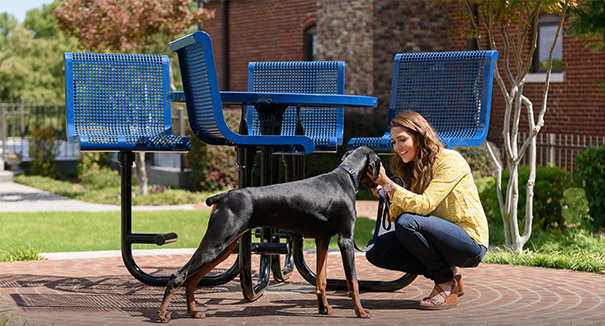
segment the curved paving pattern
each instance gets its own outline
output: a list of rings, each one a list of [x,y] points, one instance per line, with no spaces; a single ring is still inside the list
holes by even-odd
[[[263,297],[251,304],[243,300],[237,279],[223,286],[200,288],[196,293],[197,302],[208,314],[204,321],[187,318],[184,296],[179,294],[173,298],[170,309],[174,315],[170,325],[329,325],[344,323],[352,325],[605,325],[605,275],[530,267],[482,264],[478,268],[462,270],[467,294],[460,299],[458,308],[444,311],[423,311],[416,309],[417,301],[429,292],[433,285],[421,276],[407,287],[392,293],[361,293],[362,304],[372,312],[372,319],[359,319],[355,317],[350,300],[344,291],[329,291],[328,300],[334,308],[334,314],[330,316],[317,315],[314,289],[296,273],[285,283],[271,285]],[[126,325],[154,323],[164,288],[147,286],[137,281],[126,272],[120,257],[103,258],[0,263],[0,311],[8,310],[14,321],[26,322],[30,325]],[[169,273],[189,259],[186,255],[144,256],[137,260],[147,272]],[[400,274],[374,268],[367,263],[362,255],[357,257],[359,279],[396,279]],[[330,253],[328,273],[331,278],[343,278],[339,254]],[[309,266],[313,266],[313,255],[306,255]]]

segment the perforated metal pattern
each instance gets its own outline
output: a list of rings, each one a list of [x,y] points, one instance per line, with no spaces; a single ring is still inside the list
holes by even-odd
[[[411,54],[400,56],[399,71],[395,100],[391,102],[397,114],[402,111],[411,110],[418,112],[432,125],[442,139],[461,138],[473,138],[477,133],[479,128],[483,128],[481,117],[483,106],[481,99],[485,59],[483,54],[479,52],[443,52],[439,53],[425,53]]]
[[[317,62],[257,62],[253,64],[253,77],[249,91],[262,92],[288,92],[334,94],[342,94],[344,90],[344,64],[337,62]],[[301,119],[306,136],[312,139],[315,145],[315,151],[335,151],[337,146],[342,143],[342,133],[344,114],[342,107],[303,107],[301,109]],[[290,107],[285,111],[281,135],[294,135],[297,121],[296,107]],[[251,135],[260,135],[260,127],[257,113],[250,107],[253,112],[252,118],[248,122]]]
[[[389,152],[393,149],[390,137],[390,121],[400,112],[409,110],[418,112],[433,126],[446,147],[459,146],[478,146],[484,141],[488,131],[494,62],[499,54],[495,51],[462,51],[455,52],[419,53],[397,54],[394,61],[387,131],[382,137],[353,138],[348,142],[347,148],[368,146],[381,153]]]
[[[378,137],[357,137],[359,138],[355,138],[351,139],[347,145],[348,148],[356,148],[364,146],[371,147],[369,148],[375,149],[380,148],[382,144],[381,143],[382,138]],[[392,143],[391,146],[392,148]]]
[[[190,119],[190,122],[197,124],[194,128],[196,132],[204,135],[201,137],[207,137],[224,140],[224,136],[219,129],[216,123],[213,102],[211,95],[211,91],[209,81],[209,71],[207,65],[208,63],[205,54],[205,50],[202,43],[197,43],[188,46],[184,49],[185,53],[186,72],[182,76],[187,79],[187,86],[192,95],[195,119]]]
[[[166,76],[162,64],[162,56],[154,55],[135,55],[84,53],[72,53],[70,62],[72,74],[67,79],[72,97],[67,99],[69,108],[74,112],[67,117],[73,117],[72,128],[82,141],[81,150],[123,149],[146,148],[152,151],[187,150],[189,146],[188,138],[171,135],[170,125],[165,122],[170,120],[170,107],[166,105],[164,84]]]

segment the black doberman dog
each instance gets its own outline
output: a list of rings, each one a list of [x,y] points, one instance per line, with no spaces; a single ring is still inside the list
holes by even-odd
[[[317,248],[316,292],[320,314],[332,314],[332,308],[326,300],[326,274],[328,246],[331,237],[338,234],[338,245],[341,252],[348,288],[348,292],[353,301],[355,313],[359,317],[370,318],[370,312],[361,305],[354,261],[354,229],[357,216],[355,206],[355,195],[360,182],[367,186],[373,183],[366,174],[370,166],[375,181],[380,167],[380,159],[376,153],[366,146],[345,153],[341,165],[330,172],[306,179],[297,181],[260,187],[249,187],[230,191],[208,198],[206,204],[213,207],[206,234],[190,260],[177,272],[170,277],[158,315],[162,322],[170,321],[170,314],[167,310],[171,298],[179,287],[185,285],[189,316],[196,318],[206,317],[204,313],[196,311],[194,292],[200,280],[217,265],[228,257],[235,247],[242,234],[256,227],[268,227],[291,230],[315,239]]]

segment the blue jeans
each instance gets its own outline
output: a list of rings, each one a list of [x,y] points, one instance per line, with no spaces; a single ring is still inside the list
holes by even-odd
[[[432,280],[437,284],[452,281],[454,276],[449,266],[466,267],[476,267],[481,261],[486,252],[486,248],[475,241],[458,225],[438,217],[404,213],[397,218],[394,231],[383,234],[376,238],[375,245],[365,254],[368,261],[378,267],[415,274],[423,275]]]

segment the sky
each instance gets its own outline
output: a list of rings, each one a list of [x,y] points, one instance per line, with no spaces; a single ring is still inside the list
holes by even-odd
[[[25,18],[26,12],[31,9],[37,8],[41,8],[43,4],[48,4],[52,3],[52,0],[0,0],[0,12],[8,12],[17,18],[18,22],[23,22]]]

